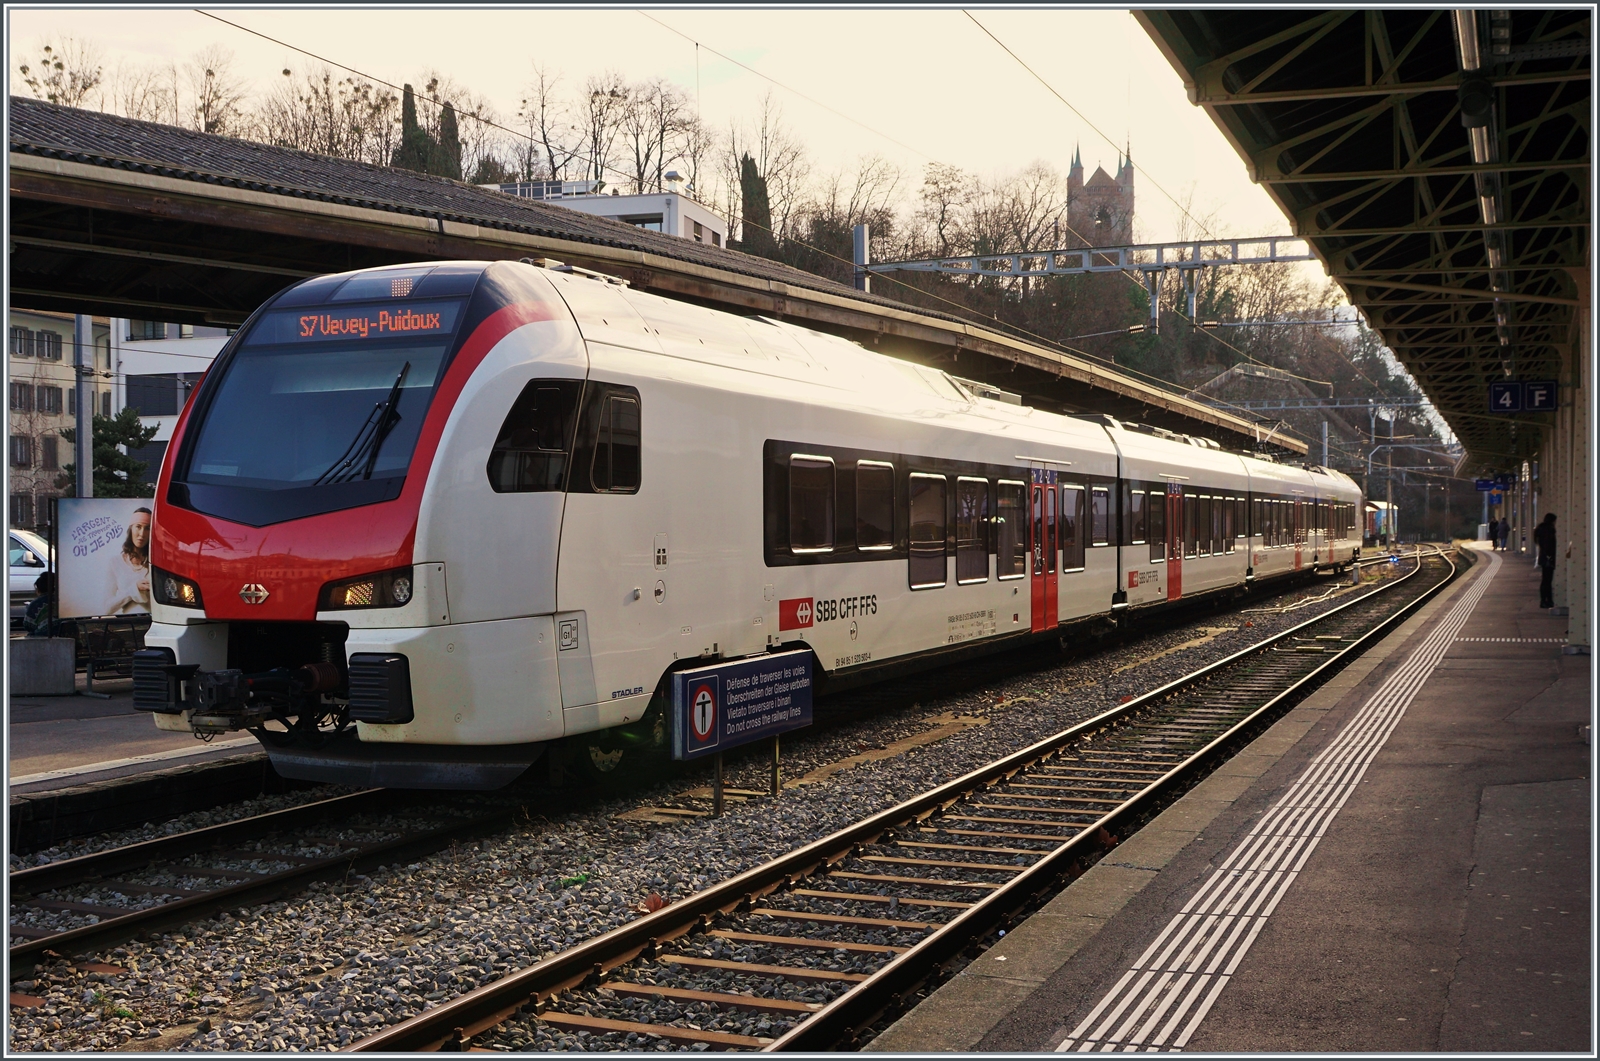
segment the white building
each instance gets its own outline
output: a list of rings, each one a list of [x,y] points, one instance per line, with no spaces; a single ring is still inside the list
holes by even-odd
[[[668,174],[665,192],[638,195],[596,194],[598,181],[539,181],[510,184],[489,184],[484,187],[519,197],[537,199],[567,208],[605,217],[638,227],[720,247],[727,241],[728,224],[702,204],[676,189],[679,185],[675,174]]]

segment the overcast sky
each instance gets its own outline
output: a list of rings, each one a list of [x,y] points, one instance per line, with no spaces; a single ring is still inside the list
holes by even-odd
[[[344,9],[208,9],[285,43],[276,45],[188,9],[10,9],[12,92],[23,92],[16,69],[45,39],[71,34],[97,43],[109,71],[119,63],[183,62],[206,45],[219,44],[235,53],[237,70],[265,93],[285,66],[300,68],[310,61],[287,44],[399,84],[432,67],[490,98],[503,115],[514,115],[535,62],[576,83],[610,68],[632,79],[663,75],[698,97],[703,118],[719,129],[754,112],[757,99],[770,88],[819,173],[848,168],[862,155],[880,154],[905,167],[913,194],[923,165],[934,159],[990,176],[1044,159],[1065,172],[1077,143],[1090,173],[1097,163],[1114,172],[1120,146],[1129,142],[1138,167],[1137,236],[1152,241],[1174,238],[1180,213],[1172,200],[1193,197],[1195,214],[1217,218],[1217,235],[1250,236],[1285,233],[1288,225],[1205,114],[1188,103],[1179,78],[1126,10],[975,10],[976,17],[1083,115],[1074,114],[959,10],[649,10],[652,17],[684,34],[680,37],[637,10],[365,8]],[[712,48],[862,124],[858,125],[707,51]]]

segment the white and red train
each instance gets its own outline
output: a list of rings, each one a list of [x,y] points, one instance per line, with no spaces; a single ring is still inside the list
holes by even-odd
[[[492,787],[510,781],[558,741],[596,770],[614,766],[630,746],[663,742],[662,689],[674,668],[808,646],[824,688],[1049,636],[1126,609],[1147,609],[1311,568],[1347,565],[1360,549],[1360,490],[1343,474],[1226,452],[1202,438],[1026,408],[980,386],[781,321],[742,317],[634,291],[618,280],[544,263],[439,262],[318,277],[289,288],[253,316],[222,353],[181,416],[158,481],[152,550],[153,624],[135,665],[136,703],[168,730],[255,732],[285,776],[406,787]]]

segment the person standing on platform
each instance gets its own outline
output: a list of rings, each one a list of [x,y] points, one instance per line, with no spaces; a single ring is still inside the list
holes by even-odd
[[[1541,572],[1540,595],[1540,608],[1544,609],[1553,608],[1553,578],[1556,560],[1556,514],[1547,513],[1543,521],[1534,531],[1534,541],[1538,551],[1538,562]]]

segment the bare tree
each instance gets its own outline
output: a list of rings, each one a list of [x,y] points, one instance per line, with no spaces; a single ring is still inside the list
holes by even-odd
[[[971,204],[975,193],[972,179],[960,168],[936,162],[926,165],[915,218],[927,227],[931,240],[930,252],[937,257],[960,252],[966,245],[966,236],[961,217]]]
[[[731,227],[739,212],[741,158],[747,153],[751,156],[760,175],[766,181],[775,238],[788,237],[791,222],[804,200],[810,165],[804,147],[783,122],[781,109],[769,91],[762,98],[758,115],[752,126],[730,125],[719,168],[725,190],[725,200]]]
[[[686,118],[680,131],[677,153],[679,164],[683,168],[689,194],[701,202],[714,202],[716,197],[716,178],[712,160],[718,144],[718,134],[696,115]]]
[[[664,78],[657,78],[630,87],[622,122],[622,130],[634,192],[640,194],[661,189],[663,175],[668,165],[677,159],[686,125],[692,120],[687,111],[687,100],[683,92]]]
[[[283,79],[255,111],[251,132],[252,138],[334,157],[387,165],[398,136],[398,100],[391,91],[352,77],[336,78],[331,68],[323,67],[305,72],[298,80],[288,67],[282,71]]]
[[[232,133],[244,119],[242,106],[246,98],[246,84],[234,71],[234,56],[231,52],[214,43],[196,54],[184,69],[189,95],[190,127],[209,133]]]
[[[157,66],[138,66],[119,64],[108,82],[106,97],[102,99],[102,105],[113,112],[135,120],[158,122],[168,121],[176,114],[177,104],[173,96],[175,80],[171,75],[171,71]]]
[[[619,168],[613,165],[613,152],[628,109],[629,89],[621,74],[614,70],[591,77],[586,82],[582,104],[583,126],[583,148],[587,155],[587,174],[590,179],[603,182]]]
[[[70,107],[93,106],[98,98],[97,90],[103,81],[103,64],[99,47],[92,42],[66,35],[57,35],[55,44],[41,42],[36,59],[19,64],[18,71],[34,97]]]
[[[533,81],[529,85],[518,113],[519,118],[544,157],[542,175],[552,180],[563,181],[572,178],[586,162],[583,152],[583,132],[573,118],[571,111],[559,93],[560,77],[535,64]],[[536,175],[537,152],[530,150],[521,157],[529,180]]]

